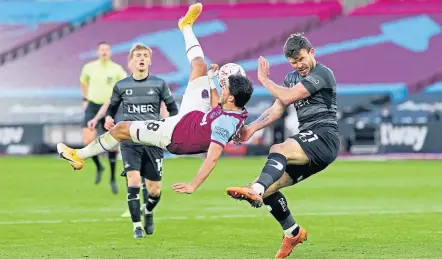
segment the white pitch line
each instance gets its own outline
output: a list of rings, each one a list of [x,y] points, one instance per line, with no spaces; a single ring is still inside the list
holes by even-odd
[[[63,222],[63,220],[39,220],[35,221],[27,220],[22,220],[18,221],[4,221],[0,222],[0,225],[13,225],[30,224],[59,224]]]
[[[428,213],[442,213],[442,209],[418,209],[414,210],[384,210],[362,211],[333,212],[309,212],[294,214],[296,216],[334,216],[357,215],[378,215],[405,214]],[[73,223],[83,223],[106,222],[125,221],[129,221],[128,218],[118,217],[120,218],[94,218],[84,219],[62,220],[29,220],[7,221],[0,221],[0,225],[13,225],[36,224],[50,224]],[[202,220],[225,219],[240,219],[253,218],[270,217],[270,214],[263,214],[260,212],[256,214],[237,214],[215,215],[207,216],[203,215],[197,216],[162,216],[154,218],[162,221],[167,220],[169,221],[174,220]]]

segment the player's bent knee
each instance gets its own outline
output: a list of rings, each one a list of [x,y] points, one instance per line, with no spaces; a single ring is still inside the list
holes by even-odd
[[[270,153],[277,153],[284,154],[284,149],[283,144],[276,144],[272,145],[270,149]]]
[[[270,150],[271,153],[279,153],[285,156],[286,157],[289,164],[294,164],[303,165],[309,163],[309,159],[300,145],[296,140],[289,138],[284,142],[280,144],[273,145]]]
[[[117,123],[110,131],[111,135],[118,140],[131,140],[130,132],[130,128],[131,122],[125,121],[124,121]]]
[[[147,180],[146,185],[150,195],[154,197],[156,197],[160,196],[161,192],[161,182],[159,181],[151,181]]]
[[[206,73],[207,71],[207,65],[204,59],[205,58],[199,57],[195,58],[194,58],[191,63],[191,67],[193,71],[200,71]]]
[[[189,81],[190,82],[200,77],[207,75],[207,66],[203,58],[201,57],[196,57],[198,58],[194,58],[191,63],[191,72],[190,76]]]
[[[128,171],[127,174],[127,179],[128,187],[140,187],[141,178],[140,176],[140,172],[138,171]]]

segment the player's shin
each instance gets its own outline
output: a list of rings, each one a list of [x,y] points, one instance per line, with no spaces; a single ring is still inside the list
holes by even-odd
[[[297,235],[299,231],[299,227],[291,214],[290,210],[289,210],[287,201],[284,195],[279,191],[262,200],[268,208],[275,219],[279,222],[281,226],[284,231],[284,235],[288,237],[292,237]]]
[[[118,145],[119,141],[112,136],[110,132],[106,132],[106,133],[102,135],[95,139],[95,140],[85,147],[76,151],[76,155],[80,158],[82,159],[86,159],[91,157],[113,149],[114,147]]]
[[[109,152],[108,153],[108,157],[110,166],[111,174],[111,181],[113,182],[115,181],[115,177],[116,163],[117,152],[113,151]]]
[[[284,155],[277,153],[270,153],[267,161],[257,181],[251,186],[255,191],[261,195],[264,193],[267,188],[281,178],[284,172],[287,165],[287,159]]]
[[[202,49],[197,38],[195,36],[191,26],[184,26],[183,29],[183,34],[185,42],[186,51],[189,62],[192,62],[193,59],[199,57],[204,58],[204,54]]]
[[[144,178],[142,178],[142,187],[143,201],[143,205],[142,209],[146,210],[146,208],[148,196],[149,195],[148,192],[146,185],[146,182]]]
[[[141,220],[140,200],[139,195],[140,188],[138,187],[128,187],[128,193],[127,197],[128,205],[132,220],[135,229],[138,227],[142,227]]]
[[[148,196],[146,206],[146,214],[151,214],[153,210],[159,202],[161,197],[161,193],[156,196],[156,197],[151,195],[150,193]]]

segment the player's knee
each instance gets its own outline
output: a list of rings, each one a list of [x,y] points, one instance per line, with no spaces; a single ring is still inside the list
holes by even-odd
[[[128,171],[127,174],[127,181],[128,187],[140,187],[141,177],[140,178],[140,173],[137,171]]]
[[[129,135],[130,137],[130,128],[131,122],[123,121],[119,122],[110,130],[110,131],[113,137],[119,140],[126,140]]]
[[[271,152],[269,153],[277,153],[285,155],[284,154],[284,143],[280,143],[282,144],[276,144],[272,145],[269,151]]]
[[[193,72],[197,72],[203,74],[207,72],[207,64],[205,62],[204,58],[200,57],[196,57],[198,58],[194,58],[191,63],[191,67]]]
[[[161,182],[159,181],[147,181],[147,188],[149,192],[150,195],[154,197],[159,197],[161,193]]]
[[[288,138],[285,142],[278,144],[273,145],[270,150],[270,153],[278,153],[284,155],[290,163],[299,164],[303,164],[308,163],[309,160],[307,156],[298,142],[293,139]]]

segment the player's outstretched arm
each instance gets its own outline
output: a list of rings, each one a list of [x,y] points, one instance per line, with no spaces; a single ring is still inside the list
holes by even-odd
[[[212,89],[211,90],[211,107],[213,108],[218,106],[219,104],[219,94],[216,88]]]
[[[240,141],[244,142],[250,139],[253,134],[263,128],[271,124],[280,118],[283,114],[287,106],[284,105],[280,100],[276,99],[273,105],[262,113],[260,117],[248,125],[244,126],[241,131],[240,136]]]
[[[310,93],[304,85],[300,82],[292,88],[286,88],[280,86],[274,82],[269,78],[270,72],[270,68],[269,63],[266,59],[261,56],[258,61],[258,78],[265,88],[276,98],[280,100],[283,105],[287,106],[291,104],[296,101],[309,97]]]
[[[210,99],[211,97],[211,107],[213,108],[219,105],[219,94],[216,88],[215,82],[214,81],[214,77],[218,75],[219,69],[219,65],[215,64],[211,64],[210,69],[208,72],[209,81],[211,92]]]
[[[209,147],[206,158],[200,168],[197,174],[191,182],[190,184],[184,183],[178,183],[173,186],[173,190],[179,193],[185,193],[189,194],[194,192],[207,178],[210,174],[216,165],[218,160],[221,156],[224,147],[217,143],[212,142]]]

